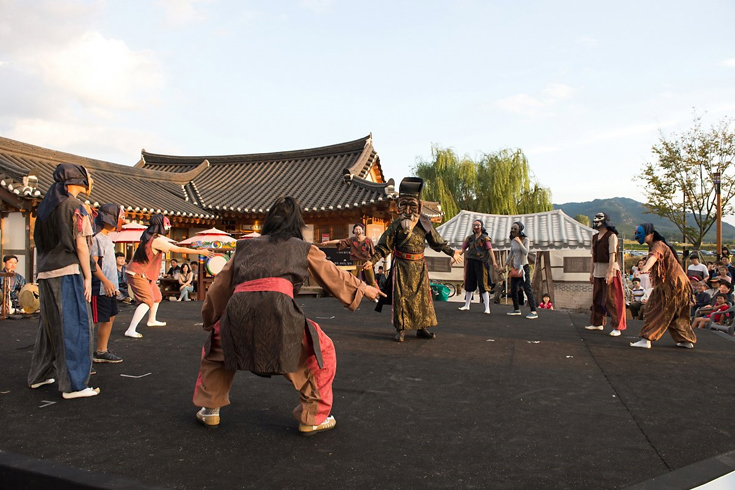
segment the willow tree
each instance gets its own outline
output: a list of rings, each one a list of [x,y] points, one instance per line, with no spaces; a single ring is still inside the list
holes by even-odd
[[[414,173],[425,181],[423,197],[426,200],[440,202],[445,215],[455,216],[462,209],[475,209],[477,200],[475,190],[478,184],[477,164],[468,157],[459,158],[451,148],[444,149],[432,144],[432,162],[419,162],[414,169]]]
[[[527,159],[521,150],[506,149],[490,154],[485,154],[477,163],[467,156],[460,158],[450,149],[443,149],[433,145],[432,150],[432,162],[419,162],[414,170],[415,174],[425,180],[425,188],[424,199],[441,202],[445,220],[451,219],[461,210],[474,211],[491,214],[525,214],[553,210],[550,190],[534,181],[531,177],[532,173]]]

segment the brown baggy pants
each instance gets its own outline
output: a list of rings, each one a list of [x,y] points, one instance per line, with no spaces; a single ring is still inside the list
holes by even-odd
[[[597,326],[604,326],[606,322],[606,314],[610,315],[610,321],[612,329],[626,330],[627,326],[627,321],[625,311],[625,301],[622,283],[622,277],[620,271],[616,271],[616,275],[611,284],[607,284],[605,278],[594,278],[593,287],[593,303],[591,308],[590,325]]]
[[[300,403],[293,411],[294,417],[304,425],[320,425],[330,414],[333,401],[332,384],[336,370],[336,356],[334,346],[331,340],[320,328],[317,324],[308,320],[317,329],[323,364],[323,368],[319,367],[309,337],[305,331],[303,339],[298,371],[284,375],[300,393]],[[195,406],[217,408],[230,404],[229,395],[236,371],[226,370],[224,364],[224,353],[221,346],[218,322],[215,326],[208,355],[203,347],[199,377],[196,384],[193,400]]]
[[[696,335],[690,326],[690,308],[691,288],[686,288],[682,291],[676,291],[672,285],[666,283],[656,286],[653,290],[645,307],[644,314],[644,323],[640,336],[651,341],[657,341],[667,329],[675,342],[686,342],[697,343]]]

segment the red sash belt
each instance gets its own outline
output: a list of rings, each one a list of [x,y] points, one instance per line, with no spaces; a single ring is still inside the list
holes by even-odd
[[[293,285],[288,279],[271,277],[243,282],[237,285],[234,291],[235,293],[246,292],[264,292],[268,291],[279,292],[289,296],[293,299]]]
[[[424,254],[422,253],[407,253],[401,252],[397,250],[392,251],[397,259],[398,258],[411,261],[415,261],[424,259]]]

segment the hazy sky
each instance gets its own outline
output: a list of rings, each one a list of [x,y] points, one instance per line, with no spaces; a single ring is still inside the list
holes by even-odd
[[[691,127],[693,112],[704,116],[705,126],[735,114],[735,1],[508,1],[176,0],[0,0],[0,135],[28,143],[123,164],[135,164],[143,147],[149,152],[191,155],[255,153],[322,146],[357,139],[371,132],[386,175],[398,181],[409,174],[417,159],[429,159],[432,143],[475,157],[507,147],[523,149],[540,184],[551,187],[554,203],[620,196],[643,200],[641,184],[632,179],[647,160],[660,130],[667,134]]]

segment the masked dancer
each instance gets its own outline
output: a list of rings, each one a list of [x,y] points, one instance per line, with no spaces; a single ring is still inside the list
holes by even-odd
[[[625,299],[621,273],[617,258],[619,251],[618,231],[611,225],[609,216],[605,213],[597,213],[593,220],[593,228],[599,232],[592,236],[590,281],[593,285],[593,302],[591,308],[590,324],[584,329],[603,331],[606,321],[606,315],[610,315],[610,322],[612,329],[609,335],[618,337],[626,328],[626,322]]]
[[[419,338],[433,339],[437,336],[427,329],[438,324],[433,304],[427,268],[424,257],[425,242],[434,250],[442,252],[453,258],[453,263],[459,261],[461,257],[460,251],[453,250],[436,231],[427,216],[421,213],[421,194],[424,180],[414,177],[404,178],[399,187],[398,209],[400,214],[388,227],[381,237],[372,258],[365,264],[365,268],[371,268],[373,264],[393,253],[393,262],[388,281],[389,286],[388,297],[379,299],[377,311],[381,311],[383,304],[392,304],[392,321],[397,333],[394,340],[403,343],[405,330],[416,330]]]
[[[375,248],[371,239],[365,235],[365,227],[362,223],[358,223],[353,226],[353,236],[345,239],[322,242],[320,246],[337,245],[339,250],[346,249],[350,249],[350,259],[353,263],[355,267],[354,274],[359,278],[363,280],[369,285],[375,287],[376,285],[374,272],[373,268],[364,269],[365,262],[370,259],[375,252]]]
[[[461,311],[469,311],[473,292],[479,289],[485,308],[484,314],[491,314],[489,296],[491,279],[490,275],[489,264],[492,263],[493,269],[497,270],[497,263],[494,255],[490,238],[481,220],[474,220],[472,227],[473,233],[465,238],[460,254],[464,254],[465,260],[464,278],[465,300],[464,306],[457,308]]]
[[[693,348],[697,338],[690,325],[690,310],[692,295],[692,290],[690,282],[678,260],[677,253],[655,229],[652,223],[643,223],[635,229],[635,238],[641,244],[646,243],[649,247],[649,255],[640,271],[649,273],[653,284],[653,289],[647,302],[639,341],[629,344],[633,347],[651,349],[651,343],[658,340],[667,329],[678,347]]]
[[[54,181],[38,208],[34,236],[36,246],[40,311],[39,325],[28,380],[29,386],[34,389],[58,380],[58,386],[64,399],[82,398],[96,396],[100,390],[88,386],[92,363],[93,335],[89,304],[92,293],[92,269],[90,261],[89,241],[93,233],[92,222],[86,208],[77,197],[79,193],[90,194],[94,182],[84,166],[72,164],[59,164],[53,174]]]
[[[128,277],[128,283],[132,290],[136,299],[140,303],[135,311],[128,328],[125,333],[126,337],[139,339],[143,337],[137,330],[137,326],[148,312],[147,326],[152,327],[160,327],[165,326],[166,322],[157,321],[156,315],[159,305],[162,300],[162,294],[156,282],[160,274],[163,257],[167,252],[192,255],[202,255],[211,257],[213,252],[203,249],[193,249],[177,246],[164,238],[170,232],[171,224],[167,217],[160,214],[153,214],[150,219],[148,228],[142,233],[139,245],[126,270]]]

